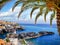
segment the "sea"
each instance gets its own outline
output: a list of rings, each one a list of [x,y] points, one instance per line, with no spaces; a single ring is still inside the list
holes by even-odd
[[[60,37],[58,31],[57,26],[58,25],[54,24],[51,26],[48,24],[19,24],[24,27],[24,30],[23,31],[19,30],[18,29],[17,34],[19,34],[25,32],[36,32],[37,33],[41,31],[45,31],[54,32],[54,34],[52,35],[47,35],[36,38],[32,39],[30,39],[26,40],[33,43],[30,45],[60,45]],[[4,35],[0,35],[0,38],[4,38],[6,36]]]

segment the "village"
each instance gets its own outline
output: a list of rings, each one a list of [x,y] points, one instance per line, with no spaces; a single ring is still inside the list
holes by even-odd
[[[2,34],[8,32],[12,33],[17,30],[23,30],[22,26],[18,26],[20,25],[14,22],[10,22],[4,21],[0,21],[0,34]]]

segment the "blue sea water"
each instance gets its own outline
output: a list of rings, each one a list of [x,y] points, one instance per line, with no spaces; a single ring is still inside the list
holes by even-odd
[[[23,25],[25,29],[23,30],[25,31],[17,31],[18,34],[22,32],[34,32],[38,33],[40,31],[48,31],[56,33],[54,35],[50,35],[42,36],[34,39],[30,39],[27,41],[31,41],[31,42],[35,44],[33,45],[60,45],[60,36],[58,34],[57,26],[55,25],[50,26],[49,24],[35,24],[37,25],[31,24],[22,24],[22,27]]]
[[[33,24],[19,24],[24,27],[24,31],[17,31],[17,34],[24,32],[36,32],[37,33],[41,31],[48,31],[56,33],[53,35],[49,35],[43,36],[33,39],[26,40],[31,42],[35,45],[60,45],[60,36],[59,36],[56,24],[54,24],[51,26],[48,24],[35,24],[37,25]],[[2,36],[1,34],[0,37],[3,37],[4,39],[5,35]]]

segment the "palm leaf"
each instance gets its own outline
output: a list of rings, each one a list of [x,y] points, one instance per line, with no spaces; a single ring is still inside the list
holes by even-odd
[[[40,9],[40,16],[42,14],[44,6],[41,6]]]
[[[23,4],[21,8],[21,9],[25,7],[26,7],[27,4],[29,4],[29,2],[23,2]]]
[[[43,8],[45,7],[42,7],[44,6],[40,7],[40,12],[38,12],[38,14],[36,16],[35,21],[35,25],[37,21],[37,20],[42,14]]]
[[[21,8],[21,10],[18,15],[18,19],[19,18],[23,11],[29,8],[29,7],[34,7],[28,2],[24,2]],[[28,4],[28,5],[27,6],[27,4]],[[30,6],[30,5],[31,5],[32,6]]]
[[[26,2],[39,2],[41,0],[21,0],[19,1]]]
[[[21,15],[21,14],[24,10],[23,9],[19,12],[18,17],[18,19]]]
[[[36,17],[35,20],[35,25],[37,21],[37,20],[41,15],[40,16],[40,12],[39,12]]]
[[[4,5],[3,3],[1,6],[0,4],[0,11]]]
[[[15,2],[15,4],[12,9],[12,12],[14,10],[16,6],[20,3],[20,1],[16,1],[18,2]]]
[[[18,17],[19,18],[21,14],[26,8],[27,7],[23,7],[27,4],[26,2],[24,3],[23,4],[21,8],[21,11],[19,12]]]
[[[52,20],[54,19],[55,15],[55,10],[54,13],[51,15],[50,20],[50,25],[52,25]]]
[[[46,23],[46,17],[49,11],[47,8],[44,16],[44,20]]]
[[[1,2],[0,0],[0,4],[5,3],[10,1],[12,0],[2,0]]]
[[[39,8],[40,7],[33,7],[33,8],[30,14],[30,18],[32,18],[32,15],[35,10]]]

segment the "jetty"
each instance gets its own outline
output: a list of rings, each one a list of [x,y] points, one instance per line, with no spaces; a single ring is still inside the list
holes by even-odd
[[[8,34],[7,37],[9,38],[13,38],[24,39],[28,39],[37,38],[41,36],[48,35],[53,35],[55,33],[46,31],[42,31],[37,33],[33,32],[24,33],[16,34]]]
[[[37,33],[33,32],[24,33],[20,33],[18,36],[18,38],[23,39],[28,39],[37,38],[41,36],[49,35],[53,35],[54,33],[54,32],[42,31],[41,31]]]
[[[35,32],[20,33],[20,34],[15,34],[15,33],[8,33],[7,36],[6,36],[5,41],[7,39],[8,41],[10,41],[10,42],[7,42],[7,44],[10,43],[10,45],[12,44],[13,45],[14,44],[14,45],[22,45],[23,43],[27,44],[27,42],[23,40],[27,40],[27,39],[34,39],[34,38],[37,38],[42,36],[45,36],[45,35],[53,35],[54,34],[54,32],[48,32],[48,31],[40,31],[40,32],[36,33]],[[24,41],[24,42],[23,41]],[[11,42],[11,43],[10,43]]]

